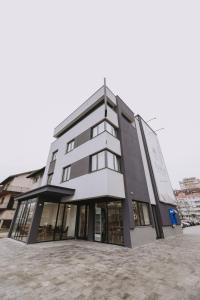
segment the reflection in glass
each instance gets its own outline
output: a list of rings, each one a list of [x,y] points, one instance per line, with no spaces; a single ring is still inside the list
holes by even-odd
[[[65,205],[66,204],[60,204],[59,207],[57,216],[57,220],[55,228],[55,232],[54,234],[55,234],[54,238],[55,240],[59,240],[61,239],[62,229],[63,216]]]
[[[39,229],[38,227],[38,232],[37,241],[49,241],[66,239],[70,237],[74,237],[75,233],[76,208],[76,206],[74,205],[70,205],[63,203],[56,203],[44,202],[44,205],[41,219]]]
[[[150,225],[149,209],[149,205],[147,203],[141,202],[133,201],[133,214],[134,218],[135,226],[143,226]]]
[[[66,205],[64,213],[62,229],[62,232],[61,239],[73,238],[75,235],[75,230],[76,216],[76,212],[77,208],[76,205]]]
[[[30,200],[26,201],[22,201],[20,204],[15,222],[13,228],[11,235],[11,237],[17,240],[23,241],[26,242],[28,237],[32,221],[33,215],[34,214],[36,201],[34,200]]]
[[[122,245],[123,243],[123,228],[122,209],[122,205],[121,201],[114,201],[116,202],[111,202],[97,203],[95,206],[95,241],[105,242],[109,243]]]
[[[123,227],[122,210],[122,206],[121,202],[111,202],[109,203],[108,204],[108,242],[114,244],[123,244]]]
[[[89,210],[89,206],[87,205],[81,205],[79,208],[79,215],[78,232],[78,237],[81,238],[86,239],[88,234],[88,226]]]
[[[58,209],[58,203],[55,203],[45,202],[44,205],[41,219],[39,228],[38,229],[38,235],[37,239],[40,241],[49,241],[53,240],[54,236],[54,232],[55,228],[57,215]]]

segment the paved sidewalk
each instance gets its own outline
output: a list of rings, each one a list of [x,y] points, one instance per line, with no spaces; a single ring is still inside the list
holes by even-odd
[[[129,249],[117,246],[80,241],[67,241],[43,243],[28,246],[24,244],[8,239],[0,239],[0,300],[6,300],[10,299],[30,300],[49,299],[53,300],[60,299],[71,300],[75,299],[80,300],[99,300],[104,299],[121,300],[119,299],[138,300],[176,300],[200,300],[200,227],[194,227],[195,234],[188,233],[181,235],[176,238],[170,238],[133,249]]]

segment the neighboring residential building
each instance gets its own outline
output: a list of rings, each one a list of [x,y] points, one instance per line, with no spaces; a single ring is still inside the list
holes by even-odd
[[[29,191],[33,189],[38,188],[41,184],[45,168],[43,166],[43,168],[36,170],[17,174],[10,176],[4,180],[0,183],[0,229],[3,230],[8,230],[10,227],[17,205],[17,201],[14,201],[14,197],[15,197],[21,194]]]
[[[188,188],[186,189],[176,190],[175,193],[176,198],[177,202],[177,206],[179,213],[181,219],[184,220],[195,221],[199,222],[200,220],[200,188]]]
[[[26,172],[24,173],[16,174],[8,177],[0,183],[0,229],[8,230],[10,226],[11,222],[13,218],[17,203],[16,200],[14,203],[14,197],[22,193],[26,192],[30,190],[32,186],[32,179],[27,178],[27,176],[32,172]]]
[[[181,190],[191,189],[200,188],[200,179],[199,179],[195,177],[192,177],[188,178],[184,178],[180,183],[179,181],[180,187]]]
[[[43,175],[44,173],[45,167],[44,167],[40,169],[38,169],[30,173],[27,177],[28,179],[29,177],[32,181],[32,185],[31,189],[35,189],[41,186],[42,182]]]
[[[176,208],[175,199],[156,134],[139,115],[135,116],[131,109],[117,96],[113,94],[109,88],[104,85],[54,129],[54,141],[51,145],[41,187],[16,197],[18,207],[9,234],[11,238],[28,243],[62,240],[72,238],[122,245],[130,247],[149,242],[175,233],[179,228],[173,229],[170,222],[169,213],[169,208]]]

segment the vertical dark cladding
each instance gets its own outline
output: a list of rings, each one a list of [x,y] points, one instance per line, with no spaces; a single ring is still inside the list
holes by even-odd
[[[119,124],[119,137],[121,142],[122,162],[122,171],[124,175],[125,193],[126,198],[124,202],[124,213],[123,217],[124,223],[124,238],[125,246],[131,247],[131,243],[130,230],[134,228],[133,210],[132,204],[132,200],[140,201],[150,203],[146,179],[141,154],[138,137],[136,129],[132,124],[134,120],[134,114],[122,100],[117,96],[117,109]]]

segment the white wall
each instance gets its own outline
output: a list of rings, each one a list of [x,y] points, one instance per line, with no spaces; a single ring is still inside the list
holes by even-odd
[[[68,131],[52,143],[50,149],[47,162],[47,166],[45,170],[42,182],[44,186],[47,182],[48,170],[52,155],[54,151],[58,150],[56,164],[52,184],[59,185],[61,180],[62,172],[63,167],[100,150],[107,147],[116,153],[120,155],[121,153],[119,140],[118,140],[107,133],[103,133],[97,137],[81,145],[75,149],[70,153],[66,154],[66,146],[69,141],[73,139],[105,118],[105,105],[101,105],[100,107],[89,115]],[[108,106],[108,110],[107,119],[118,128],[118,121],[117,114]]]
[[[56,136],[58,134],[65,128],[73,121],[79,118],[87,111],[96,104],[94,103],[96,102],[104,96],[104,86],[99,89],[90,97],[80,106],[71,114],[55,128],[54,132],[54,136]],[[116,99],[114,94],[107,88],[106,90],[108,96],[114,105],[116,105]]]
[[[144,121],[142,121],[143,129],[144,127],[144,132],[146,139],[150,157],[153,170],[157,187],[160,201],[167,203],[171,203],[171,204],[175,205],[176,203],[175,197],[173,191],[169,177],[165,163],[162,153],[160,145],[156,134],[149,127]]]
[[[140,150],[141,152],[142,158],[144,169],[147,185],[149,196],[151,204],[155,205],[156,203],[154,194],[153,190],[152,183],[151,179],[148,165],[145,151],[143,142],[140,128],[139,123],[137,119],[135,119],[136,128],[139,141]]]
[[[68,181],[66,182],[60,183],[60,186],[70,188],[72,188],[76,190],[74,195],[66,198],[65,200],[69,201],[76,200],[101,197],[104,196],[108,196],[120,198],[125,198],[124,183],[122,174],[109,169],[104,169],[99,171],[87,174]]]

